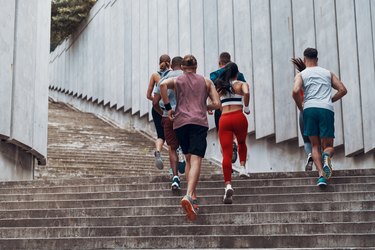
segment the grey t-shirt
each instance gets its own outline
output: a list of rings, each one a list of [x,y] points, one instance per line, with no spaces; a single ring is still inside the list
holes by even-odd
[[[154,93],[160,95],[160,84],[166,79],[170,78],[177,77],[183,74],[183,71],[181,70],[173,70],[175,71],[170,71],[163,77],[160,80],[156,86]],[[176,98],[173,90],[169,89],[168,90],[168,94],[169,102],[173,110],[175,110],[176,106]],[[159,103],[159,105],[163,111],[163,117],[168,117],[168,113],[165,109],[164,104],[162,100],[160,100]]]

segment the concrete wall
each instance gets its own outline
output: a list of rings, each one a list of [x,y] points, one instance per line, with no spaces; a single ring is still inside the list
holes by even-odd
[[[41,164],[45,164],[47,151],[48,100],[48,70],[50,27],[50,0],[2,0],[0,12],[0,82],[2,88],[0,92],[0,104],[2,111],[0,123],[0,180],[32,179],[34,163],[36,158]]]
[[[304,49],[309,46],[319,49],[319,64],[333,71],[344,83],[349,91],[342,101],[335,103],[335,112],[336,145],[343,159],[337,168],[352,168],[355,159],[363,159],[370,168],[374,165],[375,133],[375,112],[370,111],[375,102],[371,95],[375,91],[374,36],[375,2],[371,0],[242,0],[144,0],[99,0],[90,12],[90,16],[75,35],[57,48],[50,56],[50,91],[71,95],[77,105],[74,95],[89,103],[102,104],[125,114],[129,113],[138,119],[150,121],[151,103],[145,98],[149,75],[157,70],[158,56],[167,52],[171,57],[191,53],[198,58],[198,72],[207,76],[217,68],[217,58],[221,51],[229,51],[251,86],[251,113],[249,117],[250,163],[269,158],[270,164],[256,167],[267,171],[275,168],[272,161],[280,160],[279,153],[285,158],[304,160],[303,151],[298,147],[303,144],[299,134],[297,119],[298,113],[291,96],[291,91],[295,72],[290,61],[290,57],[301,57]],[[216,137],[211,131],[209,143],[217,145],[208,152],[210,157],[221,159]],[[285,169],[295,169],[296,164],[288,164]],[[210,116],[210,126],[213,127],[213,118]]]

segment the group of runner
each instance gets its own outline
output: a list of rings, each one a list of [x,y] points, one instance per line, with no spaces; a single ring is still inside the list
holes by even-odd
[[[192,55],[187,55],[183,58],[178,56],[172,59],[167,55],[161,55],[159,63],[159,71],[151,75],[147,94],[147,98],[153,102],[152,114],[157,134],[155,157],[155,166],[159,169],[163,169],[163,162],[160,154],[165,140],[168,146],[169,157],[172,174],[172,190],[180,190],[180,181],[179,174],[185,173],[187,184],[187,193],[181,200],[181,204],[189,220],[195,220],[198,212],[198,202],[196,190],[200,174],[201,164],[207,148],[208,114],[215,112],[215,123],[218,133],[223,157],[222,166],[225,186],[223,200],[224,204],[232,204],[234,191],[231,185],[232,171],[232,165],[237,159],[237,151],[239,156],[240,168],[239,173],[241,177],[248,178],[249,174],[246,168],[247,149],[246,140],[248,129],[248,124],[245,114],[250,115],[249,100],[249,87],[242,73],[240,73],[236,64],[231,62],[230,53],[224,52],[219,55],[219,69],[211,73],[209,79],[196,73],[198,65],[196,58]],[[307,156],[306,170],[312,170],[312,161],[316,165],[319,175],[317,182],[317,186],[327,186],[327,181],[332,175],[331,156],[333,156],[334,116],[332,103],[342,98],[346,93],[346,89],[342,82],[330,71],[317,66],[317,49],[307,48],[304,52],[304,59],[293,59],[292,61],[300,72],[296,75],[292,95],[300,111],[301,131],[304,137],[305,147]],[[332,88],[338,91],[331,97]]]

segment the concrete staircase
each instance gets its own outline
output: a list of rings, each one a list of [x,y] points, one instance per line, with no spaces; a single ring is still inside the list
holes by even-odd
[[[200,209],[198,219],[194,223],[187,221],[179,204],[187,184],[182,182],[181,194],[170,191],[170,178],[165,170],[160,171],[154,168],[152,154],[153,142],[137,132],[120,130],[112,127],[91,115],[75,111],[64,105],[52,103],[50,107],[49,162],[47,167],[38,169],[36,176],[40,176],[39,180],[23,182],[0,182],[0,249],[70,249],[197,248],[252,248],[359,249],[375,249],[375,169],[335,171],[330,186],[323,191],[315,186],[316,172],[270,173],[255,173],[247,181],[234,177],[233,186],[235,190],[234,202],[231,206],[222,204],[223,188],[222,175],[217,173],[217,166],[206,162],[199,186]]]

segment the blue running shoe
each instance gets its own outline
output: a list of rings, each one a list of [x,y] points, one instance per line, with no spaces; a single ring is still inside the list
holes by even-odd
[[[330,179],[332,175],[333,171],[332,169],[331,160],[329,154],[325,153],[324,152],[322,156],[323,160],[323,172],[324,176],[326,179]]]
[[[326,187],[328,185],[327,180],[325,177],[322,176],[318,178],[317,182],[317,186],[322,187]]]

